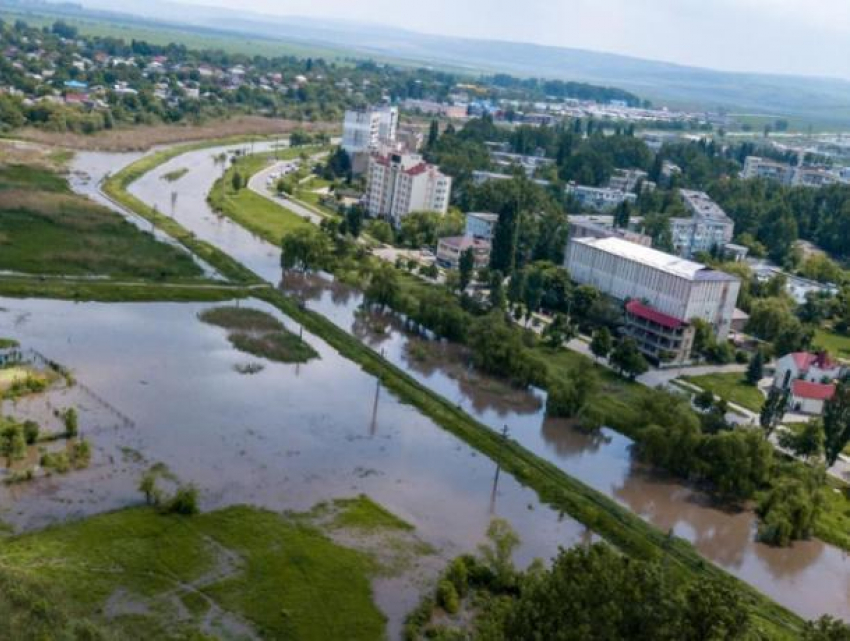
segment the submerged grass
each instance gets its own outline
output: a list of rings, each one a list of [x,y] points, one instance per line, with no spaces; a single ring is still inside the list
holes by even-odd
[[[270,512],[246,507],[234,507],[189,518],[164,515],[152,509],[131,509],[93,517],[83,521],[6,539],[0,549],[0,588],[5,577],[30,584],[49,585],[58,599],[46,599],[42,606],[22,607],[15,593],[0,592],[0,614],[5,608],[11,616],[0,621],[0,633],[6,625],[10,633],[1,638],[60,638],[61,627],[45,626],[32,627],[33,632],[46,627],[43,635],[31,634],[25,625],[39,618],[31,613],[61,607],[66,619],[91,618],[113,629],[119,639],[200,638],[202,617],[212,603],[249,625],[263,638],[325,639],[329,638],[375,640],[383,637],[385,619],[372,601],[370,580],[377,570],[371,557],[335,544],[317,529]],[[187,608],[189,617],[183,620],[179,603]]]
[[[326,342],[343,356],[357,363],[367,372],[379,378],[386,387],[403,401],[413,405],[440,426],[493,460],[499,460],[504,470],[523,484],[534,489],[542,502],[586,525],[626,553],[642,559],[665,558],[671,574],[694,580],[709,576],[737,590],[753,615],[761,638],[794,639],[803,624],[800,618],[747,584],[707,561],[686,541],[668,536],[607,496],[593,489],[511,440],[505,439],[414,379],[320,314],[304,308],[278,291],[270,288],[255,292],[255,297],[268,302]],[[123,192],[125,186],[158,164],[181,153],[171,150],[157,161],[152,155],[133,165],[112,183],[113,195],[132,208],[147,206]],[[204,245],[205,260],[215,266],[238,263],[212,245]],[[163,228],[182,242],[191,235],[171,219],[162,217],[169,228]],[[629,386],[629,393],[639,393]]]
[[[142,278],[163,280],[177,278],[200,278],[204,273],[186,252],[156,240],[152,234],[140,230],[114,212],[70,191],[64,178],[44,168],[31,166],[0,166],[0,269],[32,274],[95,275],[119,278]]]
[[[227,337],[235,348],[246,353],[278,362],[289,363],[304,363],[318,357],[318,353],[300,337],[288,331],[280,320],[268,313],[257,309],[231,306],[208,309],[198,315],[203,322],[231,330]]]

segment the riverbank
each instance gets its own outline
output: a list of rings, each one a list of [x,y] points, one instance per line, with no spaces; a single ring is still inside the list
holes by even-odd
[[[495,461],[500,461],[504,469],[535,490],[544,502],[575,517],[627,552],[641,558],[667,557],[675,571],[696,574],[707,573],[720,578],[739,589],[764,629],[775,637],[789,635],[801,625],[799,618],[766,598],[751,587],[732,577],[716,566],[706,563],[690,544],[678,539],[671,539],[611,499],[581,483],[511,440],[506,440],[415,380],[319,314],[302,308],[292,300],[275,290],[258,291],[257,297],[270,303],[326,341],[341,354],[381,379],[382,383],[406,402],[410,403],[443,427]],[[121,190],[158,163],[147,158],[128,167],[110,181],[115,188]],[[217,267],[232,259],[216,248],[212,248],[207,261]],[[178,225],[179,239],[190,237],[188,232]],[[170,153],[168,157],[179,155],[180,151]]]

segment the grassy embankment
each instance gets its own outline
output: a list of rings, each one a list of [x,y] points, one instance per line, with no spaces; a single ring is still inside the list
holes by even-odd
[[[275,154],[257,154],[241,158],[225,172],[224,176],[216,181],[208,197],[208,202],[213,209],[231,218],[250,231],[265,238],[275,237],[274,243],[278,245],[285,234],[300,227],[309,227],[311,223],[245,187],[235,191],[232,178],[237,171],[245,179],[259,172],[270,164]],[[297,158],[301,150],[289,149],[281,152],[278,157],[283,160]]]
[[[148,508],[129,509],[6,539],[0,547],[0,638],[66,638],[60,634],[82,619],[123,639],[198,638],[205,618],[211,612],[215,622],[222,612],[253,629],[263,638],[379,640],[384,634],[385,618],[372,601],[370,580],[376,575],[392,571],[372,555],[335,544],[305,515],[282,516],[250,507],[234,507],[193,517],[167,516]],[[386,511],[363,496],[335,504],[336,519],[333,526],[353,532],[389,532],[395,529]],[[31,613],[47,611],[44,618]]]
[[[130,184],[156,167],[173,158],[185,153],[214,146],[208,141],[171,148],[147,155],[104,181],[103,191],[112,199],[143,217],[189,249],[204,261],[213,266],[225,277],[235,283],[248,284],[261,284],[262,280],[239,262],[221,252],[205,241],[200,240],[174,220],[144,203],[126,190]],[[215,145],[227,144],[243,139],[215,141]]]
[[[381,379],[382,383],[402,400],[415,406],[436,423],[493,460],[500,460],[503,469],[523,484],[534,489],[543,502],[585,524],[628,554],[645,559],[666,557],[673,575],[695,579],[712,577],[734,587],[749,606],[759,628],[766,638],[792,638],[801,625],[799,617],[773,602],[747,584],[733,577],[700,556],[693,546],[681,539],[672,539],[608,497],[565,473],[554,465],[533,454],[512,440],[503,438],[412,378],[318,313],[302,308],[294,301],[272,288],[255,292],[255,297],[275,306],[310,332],[320,337],[345,357],[361,365],[364,370]],[[132,207],[139,201],[121,193],[132,181],[156,165],[156,160],[149,157],[127,168],[112,179],[113,196]],[[208,262],[220,269],[233,263],[232,258],[210,246],[206,246]],[[176,229],[176,238],[193,240],[185,229]],[[179,225],[166,217],[169,226]]]
[[[710,392],[723,399],[756,413],[760,412],[766,398],[757,387],[747,384],[744,373],[721,373],[696,376],[684,376],[683,380]]]
[[[0,167],[0,270],[42,275],[93,276],[158,280],[201,279],[203,272],[187,253],[156,240],[152,234],[143,232],[114,212],[70,191],[65,178],[46,169],[34,166],[9,165]]]
[[[16,298],[41,298],[82,301],[111,302],[221,302],[249,296],[251,291],[244,287],[224,284],[203,284],[161,283],[145,281],[131,282],[122,282],[102,280],[46,279],[10,277],[1,277],[0,282],[0,296]]]
[[[204,322],[228,330],[228,340],[237,349],[255,356],[283,363],[304,363],[318,357],[318,353],[297,335],[287,330],[277,318],[261,310],[241,307],[226,306],[207,309],[198,316]]]

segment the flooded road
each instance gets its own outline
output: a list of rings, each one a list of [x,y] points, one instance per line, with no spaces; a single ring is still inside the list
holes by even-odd
[[[327,316],[339,326],[356,335],[427,386],[457,404],[480,421],[499,431],[507,424],[513,438],[577,478],[611,496],[663,530],[669,529],[695,544],[705,556],[788,607],[809,618],[827,613],[850,620],[850,562],[841,550],[816,541],[799,543],[789,549],[775,549],[754,542],[755,516],[748,512],[732,514],[712,507],[703,495],[678,483],[653,477],[632,460],[629,439],[608,430],[594,436],[582,434],[563,422],[544,419],[544,395],[538,391],[519,392],[468,370],[456,347],[425,345],[424,349],[415,347],[419,341],[390,326],[386,332],[375,332],[372,321],[357,313],[361,295],[337,283],[317,281],[286,284],[288,290],[306,298],[309,307]],[[185,166],[191,171],[173,186],[180,194],[173,215],[185,226],[241,261],[272,283],[280,281],[279,249],[210,211],[204,198],[220,170],[213,160],[214,151],[206,150],[177,157],[131,186],[132,193],[163,211],[169,211],[171,186],[165,187],[160,175]],[[456,500],[458,490],[451,482],[438,483],[435,503]],[[445,524],[450,531],[454,527],[453,510],[464,508],[453,504]],[[404,420],[424,421],[409,408]],[[397,511],[397,504],[389,500],[387,506]],[[410,506],[398,512],[409,516]],[[344,388],[334,387],[334,406],[337,402],[336,391]],[[379,492],[375,498],[385,500]]]

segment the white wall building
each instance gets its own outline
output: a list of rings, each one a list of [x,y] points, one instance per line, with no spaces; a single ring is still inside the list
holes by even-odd
[[[383,146],[391,146],[395,143],[398,124],[398,107],[380,106],[346,111],[343,130],[342,148],[351,155],[377,151]]]
[[[635,204],[637,200],[637,196],[633,193],[626,192],[619,189],[614,189],[606,187],[592,187],[570,183],[565,187],[565,192],[576,200],[583,208],[587,208],[602,212],[610,212],[623,202],[627,201],[631,204]]]
[[[680,194],[687,208],[692,215],[688,218],[673,218],[670,222],[673,245],[677,254],[686,258],[690,258],[700,252],[709,252],[715,247],[723,247],[731,242],[734,234],[734,221],[704,192],[681,189]]]
[[[447,213],[451,189],[451,178],[441,173],[438,167],[426,163],[421,156],[414,154],[394,154],[386,155],[374,154],[369,163],[367,195],[367,208],[371,216],[386,218],[397,227],[403,217],[415,211],[432,211]]]
[[[803,186],[816,188],[845,181],[840,171],[835,172],[823,167],[812,167],[796,166],[756,156],[749,156],[745,159],[744,168],[741,173],[741,177],[745,179],[764,179],[774,181],[786,186]]]
[[[579,283],[594,286],[604,293],[618,300],[636,299],[660,313],[686,324],[697,317],[712,325],[719,339],[724,340],[729,333],[741,282],[731,275],[710,269],[703,265],[618,238],[572,238],[568,244],[565,265],[573,279]]]

